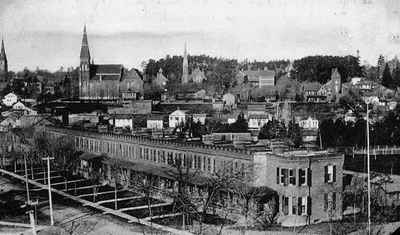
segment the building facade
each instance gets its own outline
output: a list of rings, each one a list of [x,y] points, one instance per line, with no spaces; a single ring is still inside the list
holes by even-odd
[[[259,174],[255,182],[257,186],[269,186],[279,194],[279,222],[283,224],[289,223],[295,220],[299,225],[340,219],[342,215],[342,184],[344,156],[323,151],[314,152],[302,151],[294,151],[282,153],[257,153],[254,158],[255,164],[260,169],[255,171]]]
[[[199,173],[199,177],[208,177],[224,169],[228,166],[232,172],[236,172],[245,177],[251,174],[254,187],[267,187],[277,192],[279,197],[277,205],[279,214],[279,222],[284,223],[287,218],[294,216],[308,223],[313,223],[341,217],[341,201],[343,156],[322,151],[318,152],[293,151],[279,154],[268,152],[251,152],[246,150],[225,148],[221,147],[172,142],[165,140],[153,140],[139,137],[78,131],[69,129],[50,127],[46,127],[45,131],[49,138],[55,139],[59,137],[65,137],[72,141],[76,150],[95,154],[106,157],[102,160],[104,177],[111,180],[111,168],[114,164],[119,163],[119,179],[121,184],[128,184],[132,176],[139,172],[143,172],[157,177],[158,187],[169,189],[173,188],[175,184],[168,173],[180,158],[182,166]],[[194,192],[208,192],[200,181],[193,181]],[[230,201],[230,206],[237,207],[234,196],[227,196],[224,201]]]
[[[94,64],[90,54],[86,30],[86,25],[84,29],[80,54],[79,81],[79,98],[86,100],[107,100],[130,99],[135,99],[138,93],[143,93],[143,82],[142,77],[139,71],[135,69],[127,70],[129,69],[124,68],[122,64]]]

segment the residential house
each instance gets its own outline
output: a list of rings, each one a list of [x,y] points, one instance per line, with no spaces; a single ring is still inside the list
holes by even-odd
[[[125,114],[113,114],[110,116],[109,123],[115,127],[128,128],[131,130],[133,129],[133,115]]]
[[[194,82],[192,83],[203,83],[204,80],[208,80],[207,79],[204,73],[201,69],[197,67],[198,68],[195,68],[192,72],[190,76],[192,81]]]
[[[202,124],[203,125],[204,125],[206,120],[207,114],[205,113],[192,113],[191,116],[193,120],[193,122]]]
[[[181,125],[184,125],[188,119],[189,117],[189,111],[187,110],[183,110],[177,109],[176,111],[172,112],[169,116],[169,127],[171,128],[175,128]]]
[[[333,101],[338,101],[342,92],[342,87],[341,76],[337,68],[333,68],[332,71],[331,76],[331,80],[329,81],[320,88],[319,93],[321,95],[322,95],[326,96],[328,101],[332,102]]]
[[[323,95],[319,93],[319,92],[321,88],[321,84],[317,82],[313,82],[309,83],[306,83],[304,84],[302,90],[303,88],[304,100],[307,102],[323,102],[326,100],[326,96]]]
[[[310,117],[308,117],[308,118],[304,120],[300,120],[298,123],[300,128],[302,129],[301,133],[302,135],[302,139],[303,145],[305,145],[307,147],[312,147],[316,145],[317,139],[319,126],[319,122],[317,119]]]
[[[148,117],[146,122],[147,124],[147,128],[151,129],[162,130],[164,127],[164,122],[165,116],[161,115],[153,115],[149,117]]]
[[[222,98],[224,105],[224,109],[229,110],[235,109],[236,107],[236,99],[234,95],[230,93],[225,93],[227,94],[224,94]]]
[[[13,128],[17,127],[17,117],[13,115],[11,115],[0,121],[0,132],[6,132]]]
[[[252,130],[259,130],[270,121],[272,120],[272,116],[269,114],[252,114],[248,116],[248,128]]]
[[[357,118],[353,111],[351,110],[347,110],[349,111],[345,113],[344,117],[344,121],[347,122],[351,122],[355,123],[357,119]]]
[[[154,78],[152,82],[153,84],[154,85],[158,87],[163,88],[166,86],[168,79],[163,75],[163,71],[162,68],[160,68],[157,74],[155,80]]]
[[[319,122],[318,120],[313,118],[309,116],[307,119],[299,121],[299,127],[305,129],[318,129],[319,127]]]
[[[266,86],[275,86],[275,71],[265,69],[263,70],[248,70],[244,71],[244,81],[248,81],[253,87],[257,87],[260,88]]]
[[[9,94],[5,95],[2,101],[5,106],[10,107],[18,101],[18,96],[16,94],[12,93],[7,93]]]
[[[24,114],[29,115],[37,115],[37,111],[34,110],[25,106],[22,102],[19,101],[13,105],[12,108],[13,110],[21,112]]]
[[[247,106],[248,115],[255,114],[264,114],[266,110],[266,106],[264,102],[260,102],[258,103],[248,103]]]

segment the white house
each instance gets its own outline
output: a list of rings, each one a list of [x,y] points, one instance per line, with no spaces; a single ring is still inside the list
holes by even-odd
[[[147,128],[152,129],[162,130],[164,126],[164,117],[162,116],[152,116],[148,118],[146,122],[147,122]]]
[[[188,110],[179,110],[179,109],[173,112],[169,115],[169,126],[170,128],[174,128],[178,126],[186,123],[186,121],[188,118],[189,117]]]
[[[17,119],[15,117],[11,117],[11,116],[6,118],[0,122],[0,131],[2,132],[7,131],[11,128],[15,128],[17,125]]]
[[[236,108],[236,100],[234,95],[230,93],[227,93],[223,95],[222,99],[224,103],[224,106],[225,108],[230,110]]]
[[[314,119],[310,117],[307,118],[307,119],[299,121],[299,127],[305,129],[318,129],[319,127],[319,121],[316,119]]]
[[[113,116],[109,119],[109,123],[113,125],[115,127],[130,128],[132,131],[133,127],[133,119],[132,115],[116,114],[118,115],[111,115]]]
[[[344,116],[344,121],[347,122],[351,122],[355,123],[356,121],[356,117],[352,110],[349,110]]]
[[[11,107],[13,104],[17,103],[18,99],[17,95],[13,94],[15,93],[10,93],[6,95],[5,95],[2,101],[4,105],[9,106],[7,107]]]
[[[205,123],[205,122],[207,114],[203,113],[200,113],[196,114],[192,114],[193,122],[197,123],[201,123],[203,126]]]
[[[37,115],[37,112],[34,110],[25,106],[22,102],[19,101],[15,103],[12,107],[12,109],[17,111],[21,111],[25,114],[28,115]]]
[[[272,116],[268,114],[261,114],[255,115],[257,114],[251,114],[253,115],[249,115],[248,120],[248,125],[249,129],[258,130],[259,130],[266,124],[271,120],[272,120]]]

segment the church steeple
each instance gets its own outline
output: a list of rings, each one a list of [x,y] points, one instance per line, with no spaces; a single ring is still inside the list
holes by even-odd
[[[8,63],[5,50],[3,38],[1,42],[0,57],[0,90],[4,89],[5,85],[8,81]]]
[[[187,46],[185,41],[184,52],[183,58],[182,71],[182,83],[188,83],[189,79],[189,72],[188,63]]]
[[[83,35],[81,47],[80,56],[81,63],[85,63],[89,64],[90,62],[90,55],[88,42],[86,30],[86,25],[84,25]]]
[[[1,45],[0,60],[3,61],[7,61],[6,53],[5,51],[4,42],[2,38]]]

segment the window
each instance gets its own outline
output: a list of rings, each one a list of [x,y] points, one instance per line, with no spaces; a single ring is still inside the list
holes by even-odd
[[[298,184],[300,186],[311,186],[312,175],[311,170],[310,168],[300,168],[298,171],[298,177],[299,175]]]
[[[295,170],[293,169],[289,169],[289,181],[290,185],[296,185],[296,181]]]
[[[280,183],[286,186],[288,183],[288,169],[282,168],[281,171],[281,179]]]
[[[288,215],[289,211],[289,198],[284,196],[282,196],[282,211],[284,215]]]
[[[296,171],[295,169],[287,168],[281,168],[277,167],[276,170],[276,183],[279,184],[285,185],[285,186],[289,184],[295,186],[296,184]]]
[[[304,169],[299,169],[299,186],[307,185],[306,184],[306,170]]]
[[[280,169],[281,168],[277,167],[276,174],[276,183],[279,184],[280,184]]]
[[[325,183],[331,183],[336,182],[336,166],[334,165],[329,165],[325,166],[325,171],[324,169],[325,175]]]
[[[292,199],[292,213],[293,215],[297,215],[297,211],[298,207],[297,209],[298,206],[296,202],[297,198],[295,197],[290,198]]]
[[[336,209],[336,192],[331,192],[329,193],[325,193],[324,196],[324,211],[328,211],[330,213],[334,212]]]
[[[298,197],[298,215],[311,215],[311,198],[309,197]]]

